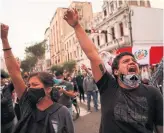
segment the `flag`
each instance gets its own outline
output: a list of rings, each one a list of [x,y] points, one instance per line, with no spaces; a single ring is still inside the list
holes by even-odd
[[[141,47],[143,48],[137,47],[133,47],[132,49],[132,53],[133,53],[135,58],[140,65],[150,64],[150,47]]]

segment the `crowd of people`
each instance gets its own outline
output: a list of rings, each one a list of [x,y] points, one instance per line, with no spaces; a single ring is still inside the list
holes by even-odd
[[[162,94],[155,87],[148,85],[144,82],[141,82],[139,66],[135,59],[133,54],[126,52],[118,54],[114,59],[111,65],[112,73],[108,72],[94,44],[89,38],[80,24],[78,20],[78,14],[76,9],[68,9],[65,13],[64,18],[67,23],[73,28],[75,32],[80,45],[82,49],[90,61],[92,68],[88,68],[84,65],[81,66],[82,72],[75,70],[73,74],[69,75],[65,72],[56,71],[54,75],[47,72],[26,73],[22,77],[20,69],[20,64],[14,56],[8,41],[8,32],[9,28],[6,24],[1,24],[1,37],[5,62],[12,82],[8,84],[4,84],[4,75],[1,74],[1,105],[2,109],[1,116],[1,129],[2,133],[58,133],[75,133],[72,117],[72,107],[71,98],[77,97],[77,91],[79,94],[80,102],[87,102],[87,108],[90,113],[91,111],[91,95],[93,98],[94,107],[96,112],[98,111],[98,93],[100,94],[101,108],[101,116],[100,133],[153,133],[154,130],[158,133],[163,133],[163,103]],[[57,89],[55,97],[52,96],[52,92],[54,87]],[[18,122],[14,124],[15,114],[16,114]],[[86,99],[84,94],[88,95]],[[14,100],[11,99],[13,95]]]

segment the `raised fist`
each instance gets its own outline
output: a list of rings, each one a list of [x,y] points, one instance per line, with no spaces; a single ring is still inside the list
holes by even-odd
[[[83,63],[81,67],[83,70],[87,70],[87,68]]]
[[[76,9],[68,9],[64,14],[64,18],[70,26],[75,27],[78,23],[78,13]]]
[[[9,27],[6,25],[1,23],[0,25],[1,27],[1,39],[6,39],[8,37],[8,33]]]

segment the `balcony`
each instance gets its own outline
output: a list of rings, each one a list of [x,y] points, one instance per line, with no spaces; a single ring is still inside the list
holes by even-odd
[[[100,50],[101,49],[105,47],[106,45],[106,43],[99,46]]]
[[[123,36],[117,39],[120,46],[121,47],[130,46],[130,40],[129,36]]]
[[[102,48],[98,51],[100,52],[103,51],[107,51],[112,50],[116,48],[125,47],[130,46],[129,36],[123,36],[119,38],[107,43],[107,45],[103,46],[102,44]]]

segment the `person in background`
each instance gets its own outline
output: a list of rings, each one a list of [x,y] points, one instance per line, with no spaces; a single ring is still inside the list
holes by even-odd
[[[23,79],[26,85],[28,86],[28,81],[29,73],[28,72],[24,72],[23,77]]]
[[[79,69],[77,76],[76,77],[76,82],[78,87],[80,98],[79,96],[80,100],[81,103],[82,98],[84,103],[85,101],[84,90],[83,85],[83,81],[84,77],[81,73]]]
[[[1,71],[1,133],[11,133],[14,127],[14,120],[15,114],[13,105],[12,96],[12,95],[14,88],[12,83],[6,84],[5,83],[5,79],[7,78]]]
[[[96,93],[97,87],[92,77],[88,75],[86,71],[84,69],[83,74],[84,78],[83,83],[83,87],[85,91],[85,92],[87,95],[87,106],[88,112],[91,112],[91,106],[90,108],[91,98],[92,95],[95,110],[97,113],[98,110]]]
[[[93,70],[91,68],[87,68],[84,64],[82,64],[81,69],[87,73],[87,77],[88,75],[93,81],[94,86],[95,84],[95,89],[94,90],[96,94],[96,98],[95,96],[96,99],[97,107],[96,113],[98,110],[98,94],[99,96],[98,88],[95,81],[91,70]]]
[[[58,103],[59,103],[65,106],[69,109],[70,114],[72,115],[72,102],[71,98],[73,98],[77,95],[74,93],[74,88],[72,84],[71,83],[71,82],[64,80],[64,76],[63,76],[62,72],[58,71],[57,70],[55,74],[57,79],[54,79],[55,84],[62,87],[61,88],[59,91],[61,94],[60,99],[59,97]]]

